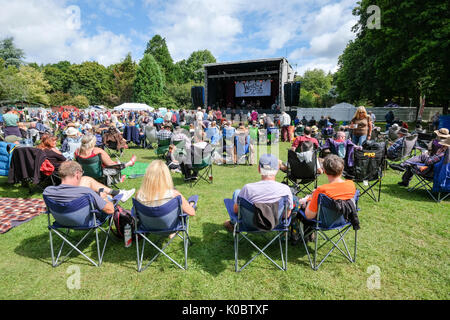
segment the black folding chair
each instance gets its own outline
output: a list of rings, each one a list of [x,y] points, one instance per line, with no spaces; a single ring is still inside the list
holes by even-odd
[[[347,179],[353,180],[358,186],[362,190],[361,197],[366,194],[370,196],[375,202],[379,202],[381,196],[382,178],[383,178],[386,159],[386,148],[384,143],[376,143],[376,148],[355,150],[354,155],[354,166],[351,168],[345,168],[343,176]],[[378,197],[375,193],[374,190],[378,185]]]
[[[286,175],[282,183],[283,183],[289,186],[295,195],[300,194],[298,193],[302,192],[306,194],[311,194],[313,190],[317,188],[318,171],[317,164],[317,150],[314,150],[311,157],[307,155],[312,151],[297,153],[292,150],[288,150],[288,162]],[[314,188],[310,188],[313,184]]]

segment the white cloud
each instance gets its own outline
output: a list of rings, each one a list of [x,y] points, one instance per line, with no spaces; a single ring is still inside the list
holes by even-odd
[[[205,0],[171,0],[161,6],[159,2],[154,0],[146,0],[152,25],[151,34],[159,34],[165,38],[172,56],[175,61],[187,58],[195,50],[208,49],[221,61],[221,57],[238,56],[240,60],[278,56],[284,56],[288,48],[290,63],[302,66],[311,66],[315,64],[335,71],[337,59],[350,39],[354,37],[351,28],[355,23],[351,12],[357,0],[341,0],[337,1],[325,0],[293,0],[276,3],[272,0],[264,0],[249,2],[234,0],[211,1]]]
[[[20,0],[12,1],[0,0],[0,6],[4,14],[0,15],[0,38],[13,36],[17,46],[25,51],[27,62],[50,63],[66,60],[77,63],[89,60],[95,60],[102,64],[107,65],[120,61],[131,48],[131,41],[123,35],[118,35],[106,30],[100,30],[93,36],[86,35],[81,25],[80,29],[74,28],[70,14],[67,10],[68,5],[65,1],[47,0],[40,1],[34,0]],[[83,12],[81,12],[81,23],[83,20]]]
[[[216,57],[225,52],[230,52],[235,50],[237,36],[242,33],[243,29],[242,23],[235,14],[236,10],[239,6],[239,1],[217,1],[201,0],[197,1],[189,0],[184,0],[170,1],[164,4],[162,8],[157,8],[154,1],[151,0],[146,3],[150,7],[149,18],[154,25],[152,29],[153,33],[159,34],[166,38],[167,44],[173,58],[176,61],[186,58],[194,51],[198,50],[209,49]]]

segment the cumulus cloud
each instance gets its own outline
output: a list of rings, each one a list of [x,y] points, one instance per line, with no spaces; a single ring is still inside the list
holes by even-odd
[[[0,38],[14,37],[16,45],[25,51],[27,61],[42,63],[52,63],[63,60],[67,60],[78,63],[89,60],[94,60],[106,65],[120,61],[131,49],[131,41],[124,35],[118,35],[106,30],[99,30],[93,35],[87,35],[83,29],[83,11],[79,20],[76,14],[76,10],[68,10],[68,8],[78,8],[69,5],[66,1],[46,0],[24,0],[8,1],[0,0],[1,11],[8,13],[0,15]]]

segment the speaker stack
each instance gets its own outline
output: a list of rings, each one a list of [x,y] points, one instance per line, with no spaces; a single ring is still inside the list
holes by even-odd
[[[300,97],[300,87],[301,83],[299,82],[286,82],[284,86],[284,91],[285,105],[288,106],[298,106]]]
[[[204,105],[204,87],[200,86],[195,86],[191,88],[191,93],[192,103],[195,108],[198,107],[203,107]]]

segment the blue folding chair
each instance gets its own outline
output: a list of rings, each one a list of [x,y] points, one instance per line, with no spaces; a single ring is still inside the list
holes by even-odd
[[[105,249],[108,241],[113,219],[112,215],[108,215],[96,209],[92,198],[89,194],[68,203],[60,203],[55,201],[44,195],[43,197],[47,207],[48,225],[52,259],[52,266],[56,267],[65,261],[74,250],[80,254],[93,264],[98,267],[102,264]],[[93,231],[95,231],[96,243],[98,259],[98,264],[94,261],[78,248]],[[62,243],[55,260],[55,256],[52,233],[54,233],[62,239]],[[71,230],[76,231],[85,231],[86,233],[75,245],[69,240],[76,241],[69,234]],[[100,245],[98,231],[99,230],[106,234],[104,242],[103,249],[100,253]],[[64,244],[68,244],[72,249],[58,262],[61,256]],[[122,196],[122,194],[113,199],[115,206]],[[102,226],[106,223],[108,226],[105,230]],[[52,224],[50,216],[53,216],[54,221]],[[61,229],[66,229],[66,232],[60,232]]]
[[[183,270],[187,270],[188,245],[191,241],[189,237],[189,216],[182,211],[182,199],[180,195],[161,206],[155,207],[149,207],[141,203],[137,200],[133,198],[133,206],[131,214],[135,220],[136,231],[134,231],[136,239],[137,255],[137,264],[138,272],[142,272],[150,266],[152,262],[162,254]],[[177,262],[165,252],[166,249],[177,236],[183,240],[184,252],[184,267]],[[176,232],[176,236],[171,239],[161,248],[147,237],[147,234],[153,234],[162,237]],[[142,267],[145,245],[146,241],[158,251],[143,269]],[[198,201],[198,196],[193,196],[187,200],[189,203],[193,202],[196,209]],[[140,252],[139,237],[143,238],[142,248]]]
[[[223,199],[231,221],[234,226],[234,230],[233,234],[234,240],[235,262],[235,271],[240,272],[252,262],[257,257],[262,254],[281,270],[286,271],[287,267],[288,236],[289,226],[291,222],[291,217],[287,218],[288,206],[288,201],[287,197],[283,197],[279,202],[278,213],[279,223],[276,227],[269,231],[264,231],[257,228],[254,222],[254,214],[256,209],[254,205],[245,199],[238,197],[237,201],[239,208],[237,218],[234,212],[234,201],[231,199]],[[249,260],[239,269],[238,263],[239,243],[242,239],[246,240],[259,252]],[[282,265],[281,266],[265,253],[265,250],[277,240],[279,242]],[[250,234],[267,234],[269,233],[275,233],[275,235],[262,249],[252,241],[249,237]],[[284,255],[283,252],[282,240],[281,238],[284,234]]]
[[[219,129],[216,127],[205,128],[206,138],[206,139],[210,141],[211,145],[212,145],[216,146],[220,144],[221,141],[220,140],[221,138]]]
[[[422,189],[426,191],[430,195],[434,201],[439,203],[444,200],[450,196],[450,180],[449,176],[450,170],[450,149],[448,149],[443,158],[439,162],[435,164],[431,171],[427,172],[421,172],[418,168],[422,166],[427,166],[423,163],[419,163],[409,162],[412,167],[411,169],[414,176],[417,180],[417,183],[412,187],[407,190],[410,192]]]
[[[299,211],[305,220],[309,221],[312,225],[309,231],[305,232],[303,227],[303,223],[299,224],[299,233],[303,242],[312,269],[317,271],[320,266],[336,248],[340,251],[342,255],[348,259],[352,263],[356,262],[357,246],[357,231],[355,228],[354,250],[354,254],[352,258],[344,238],[352,226],[351,222],[345,220],[344,216],[337,211],[335,205],[334,200],[323,194],[319,194],[318,201],[318,215],[316,220],[308,220],[303,211]],[[319,250],[329,242],[332,243],[332,247],[321,261],[317,264],[317,254]],[[315,234],[315,246],[313,260],[311,260],[310,252],[306,243],[306,239],[312,234]],[[357,190],[353,200],[358,211],[359,190]],[[329,237],[327,236],[326,231],[337,231],[333,236]],[[319,235],[325,240],[319,247],[318,245]],[[338,246],[342,242],[344,245],[346,252],[345,252]],[[335,242],[333,240],[339,236],[339,240]]]

